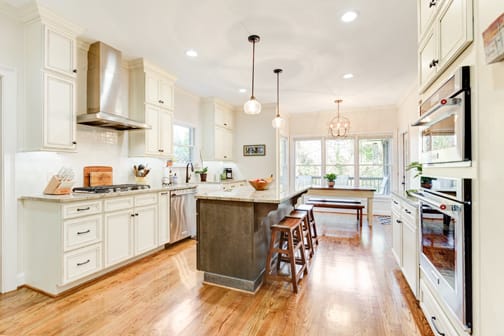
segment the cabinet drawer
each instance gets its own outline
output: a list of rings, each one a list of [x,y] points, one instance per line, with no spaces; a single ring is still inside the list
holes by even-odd
[[[431,293],[429,289],[423,280],[421,280],[420,285],[420,303],[425,316],[431,327],[435,335],[439,335],[454,336],[458,335],[434,297]]]
[[[398,213],[401,213],[401,204],[400,200],[393,198],[392,198],[391,202],[391,207],[392,211],[394,211]]]
[[[134,197],[115,197],[108,199],[104,200],[104,211],[107,212],[128,209],[132,209],[134,205],[133,198]]]
[[[418,226],[417,223],[418,212],[416,208],[408,204],[403,204],[402,212],[401,212],[403,220],[407,222],[416,228]]]
[[[68,283],[101,270],[102,266],[102,248],[100,243],[91,246],[82,248],[68,253],[64,254],[63,261],[64,264],[63,269],[63,284]]]
[[[134,202],[135,206],[139,206],[148,205],[152,204],[157,203],[157,194],[155,193],[146,193],[148,194],[144,194],[135,196]]]
[[[74,219],[68,220],[64,222],[64,251],[68,251],[80,247],[101,241],[102,215],[95,215]]]
[[[102,209],[102,203],[99,199],[94,201],[77,202],[63,205],[63,218],[73,218],[88,215],[101,213]]]

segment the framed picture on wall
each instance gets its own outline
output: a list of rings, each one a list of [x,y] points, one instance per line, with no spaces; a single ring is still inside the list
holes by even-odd
[[[246,156],[265,156],[266,153],[266,149],[265,144],[261,144],[259,145],[244,145],[243,148],[243,155]]]

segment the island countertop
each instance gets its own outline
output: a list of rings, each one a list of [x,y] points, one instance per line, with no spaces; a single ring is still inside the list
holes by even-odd
[[[232,201],[246,202],[263,203],[269,203],[278,204],[283,202],[307,191],[310,187],[305,187],[301,188],[279,191],[274,188],[266,190],[257,191],[250,186],[245,186],[226,191],[221,189],[200,191],[195,196],[198,199]]]

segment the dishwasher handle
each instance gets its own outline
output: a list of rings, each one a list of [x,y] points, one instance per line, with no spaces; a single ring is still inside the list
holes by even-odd
[[[171,196],[178,196],[191,195],[196,194],[196,188],[193,188],[189,189],[185,189],[172,191]]]

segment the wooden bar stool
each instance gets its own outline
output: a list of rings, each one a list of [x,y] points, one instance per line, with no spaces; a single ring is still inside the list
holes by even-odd
[[[310,224],[308,220],[308,215],[306,211],[294,210],[291,213],[285,217],[293,218],[297,218],[302,220],[303,241],[304,243],[305,251],[309,252],[309,257],[312,258],[314,254],[314,250],[312,238],[311,233]]]
[[[298,218],[293,218],[285,217],[277,224],[271,226],[271,237],[269,250],[266,263],[265,280],[279,280],[291,282],[294,293],[298,293],[298,282],[300,281],[302,274],[307,274],[308,272],[304,247],[303,241],[302,224],[302,220]],[[282,262],[282,255],[287,256],[288,263],[290,264],[290,274],[280,274],[279,269],[279,263]],[[272,261],[276,256],[277,266],[276,274],[273,274],[271,265]],[[299,258],[296,262],[296,251],[300,254]],[[287,242],[286,246],[282,242],[283,238]],[[277,234],[279,235],[278,239],[279,243],[277,246]]]
[[[320,244],[319,243],[316,224],[313,211],[313,205],[305,204],[301,204],[295,208],[295,210],[308,212],[307,213],[308,221],[309,221],[311,230],[311,234],[312,238],[316,245]]]

